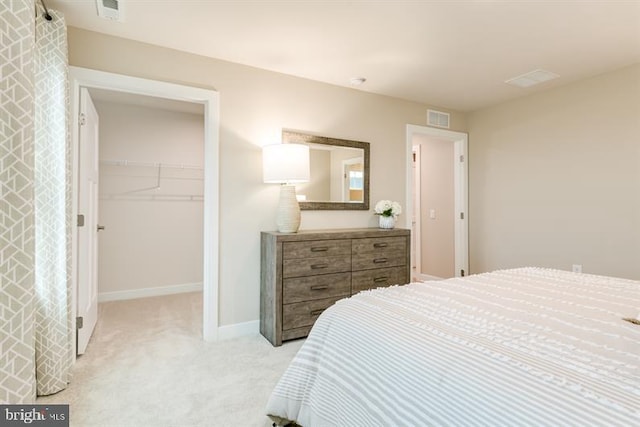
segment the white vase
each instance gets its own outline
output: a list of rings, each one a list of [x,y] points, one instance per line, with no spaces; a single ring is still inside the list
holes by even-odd
[[[285,184],[281,186],[279,203],[276,218],[276,224],[279,232],[288,233],[296,233],[299,228],[301,220],[301,214],[295,191],[295,186]]]
[[[379,218],[379,227],[383,229],[393,229],[395,225],[395,218],[392,216],[384,216],[380,215]]]

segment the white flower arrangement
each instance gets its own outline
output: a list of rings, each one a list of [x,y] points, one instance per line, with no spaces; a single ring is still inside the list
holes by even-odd
[[[392,217],[395,219],[402,213],[402,209],[399,203],[394,201],[386,200],[381,200],[377,202],[374,210],[376,215],[380,215],[386,217]]]

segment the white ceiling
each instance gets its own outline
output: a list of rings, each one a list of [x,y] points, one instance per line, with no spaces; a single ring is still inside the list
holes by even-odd
[[[364,76],[368,81],[357,89],[461,111],[470,111],[640,62],[640,0],[557,0],[464,1],[392,0],[210,0],[121,0],[125,23],[110,21],[97,17],[95,0],[44,0],[48,7],[60,10],[65,14],[68,25],[342,86],[349,86],[350,77]],[[539,68],[561,75],[558,79],[525,89],[509,86],[503,81]]]

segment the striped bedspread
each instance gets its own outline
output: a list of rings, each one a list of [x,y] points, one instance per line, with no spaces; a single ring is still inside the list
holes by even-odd
[[[640,282],[539,268],[521,268],[433,282],[417,283],[363,292],[335,304],[321,315],[308,338],[274,390],[267,406],[267,414],[278,423],[291,419],[302,426],[518,426],[523,425],[552,426],[571,425],[640,426],[640,326],[624,321],[622,317],[636,317],[640,311]]]

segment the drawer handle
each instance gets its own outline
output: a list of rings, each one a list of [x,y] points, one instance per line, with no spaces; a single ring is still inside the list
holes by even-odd
[[[328,289],[329,287],[329,285],[314,285],[309,288],[312,290],[321,290]]]
[[[324,263],[322,264],[314,264],[310,266],[312,270],[313,269],[323,269],[328,267],[328,264]]]
[[[374,278],[374,280],[373,281],[377,283],[382,282],[386,282],[388,279],[388,277],[377,277],[379,278]]]
[[[329,248],[327,247],[311,247],[311,252],[324,252],[328,251]]]
[[[389,260],[386,258],[377,258],[373,260],[373,263],[378,264],[385,263]]]
[[[388,243],[374,243],[373,247],[376,248],[383,248],[388,246]]]
[[[316,316],[321,314],[324,310],[325,309],[317,309],[319,310],[314,310],[310,312],[310,316]]]

